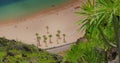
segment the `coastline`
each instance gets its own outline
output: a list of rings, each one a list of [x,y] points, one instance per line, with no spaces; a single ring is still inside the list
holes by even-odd
[[[20,22],[26,21],[28,19],[32,19],[38,16],[42,16],[41,17],[54,13],[55,13],[68,8],[81,1],[82,0],[69,0],[69,2],[67,3],[62,4],[58,6],[46,9],[42,11],[37,12],[29,16],[25,16],[21,18],[17,18],[8,20],[5,20],[0,22],[0,26],[4,26],[14,24]]]
[[[28,16],[28,18],[17,21],[10,21],[7,25],[6,23],[2,25],[0,25],[0,36],[2,37],[6,37],[8,39],[14,39],[18,41],[21,41],[27,44],[32,44],[37,45],[36,38],[35,34],[38,33],[40,34],[40,36],[46,35],[47,37],[48,33],[47,35],[45,27],[48,26],[50,27],[50,34],[54,35],[53,36],[52,38],[53,44],[50,44],[48,41],[48,47],[45,47],[45,45],[42,38],[42,46],[39,47],[43,49],[54,47],[60,46],[66,44],[75,42],[78,38],[83,37],[84,33],[85,32],[79,31],[80,32],[76,31],[81,27],[77,25],[76,22],[77,21],[81,18],[74,13],[75,12],[76,12],[80,10],[80,8],[76,9],[74,8],[81,5],[81,1],[70,4],[65,7],[66,6],[62,7],[59,8],[58,6],[59,9],[56,9],[52,11],[41,14],[37,13],[36,15]],[[66,34],[66,37],[67,43],[63,43],[63,40],[60,41],[60,44],[57,44],[56,41],[56,32],[57,30],[61,30],[62,34]],[[32,18],[29,18],[30,17]]]

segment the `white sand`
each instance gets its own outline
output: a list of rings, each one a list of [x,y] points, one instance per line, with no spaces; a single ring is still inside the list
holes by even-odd
[[[0,26],[0,36],[2,37],[4,36],[9,39],[15,39],[23,42],[29,44],[35,44],[36,46],[36,42],[37,43],[35,34],[36,32],[40,34],[40,36],[44,35],[48,35],[46,33],[46,28],[44,27],[48,26],[51,28],[49,29],[51,34],[53,35],[52,39],[53,43],[52,44],[48,43],[48,47],[45,47],[45,45],[43,41],[43,37],[41,41],[42,45],[40,48],[46,48],[53,47],[65,44],[67,44],[62,42],[64,41],[61,40],[59,45],[58,43],[57,45],[56,40],[56,35],[57,31],[56,33],[57,30],[61,30],[61,33],[65,33],[66,35],[66,37],[67,43],[75,42],[77,39],[83,36],[83,32],[78,32],[77,29],[79,29],[80,26],[75,23],[79,20],[80,20],[80,17],[73,12],[75,12],[81,10],[79,9],[74,9],[75,7],[80,5],[80,2],[77,3],[73,5],[75,6],[67,6],[70,8],[66,8],[62,10],[58,11],[51,11],[54,13],[44,15],[44,16],[41,15],[33,17],[32,19],[30,18],[31,19],[27,19],[24,21],[20,21],[22,22],[18,21],[17,23],[7,24],[9,25]]]

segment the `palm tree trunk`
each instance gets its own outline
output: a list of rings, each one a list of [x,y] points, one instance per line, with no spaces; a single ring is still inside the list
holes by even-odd
[[[65,37],[64,36],[63,41],[65,44],[66,42]]]
[[[47,34],[49,34],[49,30],[47,28]]]
[[[37,44],[37,48],[39,48],[38,42]]]
[[[51,37],[50,39],[49,37],[49,42],[52,43]]]
[[[59,38],[57,38],[56,42],[57,40],[57,44],[59,44]]]
[[[41,45],[40,41],[39,40],[38,43],[40,47]]]
[[[112,19],[113,23],[114,30],[116,43],[117,45],[117,49],[119,57],[119,63],[120,63],[120,38],[119,34],[120,36],[119,32],[120,34],[119,29],[119,21],[116,15],[113,15],[113,21]],[[120,18],[120,17],[119,16],[119,18]]]
[[[45,42],[45,46],[48,47],[47,44],[47,42]]]
[[[40,46],[41,44],[40,45],[40,41],[41,40],[37,39],[37,45]]]

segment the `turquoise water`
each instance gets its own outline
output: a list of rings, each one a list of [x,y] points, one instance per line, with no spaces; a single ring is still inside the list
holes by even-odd
[[[35,13],[49,8],[53,6],[53,5],[57,6],[61,4],[66,3],[69,1],[67,0],[1,0],[0,3],[0,21],[6,20],[10,19],[23,17],[26,16],[31,15]]]

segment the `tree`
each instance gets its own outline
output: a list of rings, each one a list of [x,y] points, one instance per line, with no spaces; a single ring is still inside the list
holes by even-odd
[[[37,43],[37,47],[42,45],[40,43],[41,38],[38,33],[36,33]]]
[[[57,30],[57,33],[60,34],[62,32],[59,30]]]
[[[59,39],[60,35],[58,34],[56,34],[57,40],[56,38],[57,44],[59,44]]]
[[[52,39],[51,41],[52,35],[51,34],[47,37],[49,37],[49,42],[52,43]]]
[[[49,26],[46,26],[47,34],[49,34]]]
[[[57,32],[59,39],[61,39],[60,35],[61,33],[60,29],[59,31],[58,29]]]
[[[63,42],[66,43],[66,38],[65,40],[66,34],[63,34]]]
[[[44,41],[46,48],[48,46],[47,43],[47,39],[46,35],[43,35],[43,40],[44,38],[43,43]]]
[[[93,0],[87,0],[87,2],[82,4],[81,11],[79,12],[75,12],[83,16],[85,17],[77,23],[79,24],[83,24],[82,25],[81,29],[84,30],[85,30],[86,34],[89,32],[90,34],[90,39],[91,37],[92,39],[94,34],[95,37],[93,38],[95,38],[99,39],[100,38],[99,36],[95,36],[95,35],[96,31],[98,34],[96,34],[96,35],[100,35],[104,42],[108,45],[112,47],[116,47],[118,52],[119,52],[119,63],[120,63],[120,27],[119,29],[120,25],[120,0],[95,0],[97,1]],[[111,31],[115,34],[111,37],[113,37],[113,40],[110,40],[109,38],[110,34],[109,36],[106,34],[109,34],[104,32],[105,30],[109,30],[111,33]],[[108,28],[110,29],[107,29]]]

